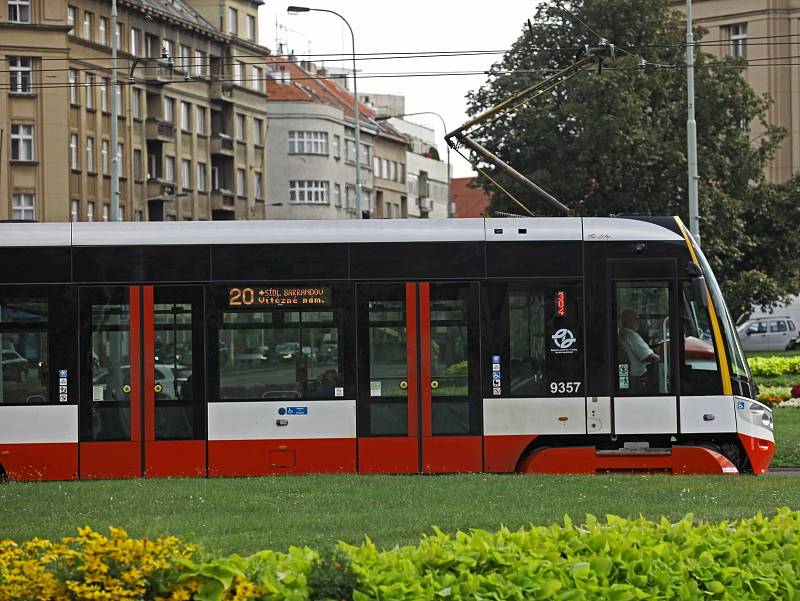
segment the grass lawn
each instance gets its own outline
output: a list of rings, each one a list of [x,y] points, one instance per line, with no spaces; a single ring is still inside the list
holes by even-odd
[[[776,454],[771,467],[800,467],[800,408],[774,408],[773,413],[775,425]]]
[[[715,520],[753,516],[758,510],[771,515],[780,505],[800,509],[800,478],[785,476],[752,477],[622,476],[536,476],[496,475],[419,476],[292,476],[250,479],[135,480],[58,483],[11,483],[0,487],[0,539],[55,538],[75,533],[75,528],[89,524],[99,530],[111,525],[125,527],[132,535],[156,537],[170,532],[216,553],[250,553],[263,548],[284,549],[291,545],[329,546],[340,540],[360,542],[366,534],[381,546],[413,543],[434,524],[447,531],[474,528],[495,529],[502,524],[515,528],[530,524],[550,524],[567,514],[580,520],[586,513],[678,518],[691,511],[698,519]]]

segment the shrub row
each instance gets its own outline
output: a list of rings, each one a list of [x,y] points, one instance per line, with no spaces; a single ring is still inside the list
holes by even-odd
[[[56,543],[38,539],[17,545],[10,541],[0,542],[0,599],[171,599],[300,601],[310,599],[396,600],[529,599],[636,600],[749,599],[800,600],[800,513],[783,508],[773,518],[762,517],[716,524],[695,524],[691,515],[676,523],[608,516],[604,522],[590,515],[580,526],[565,518],[564,524],[518,530],[480,531],[447,535],[437,530],[417,545],[381,550],[368,540],[358,547],[340,543],[333,552],[321,555],[307,548],[291,548],[288,553],[264,551],[246,558],[235,555],[220,559],[204,559],[199,550],[168,536],[154,541],[130,539],[122,530],[112,529],[108,538],[87,528],[79,531],[79,536]]]
[[[800,354],[793,356],[778,356],[762,357],[758,356],[748,358],[748,364],[753,377],[775,376],[795,374],[800,374]]]

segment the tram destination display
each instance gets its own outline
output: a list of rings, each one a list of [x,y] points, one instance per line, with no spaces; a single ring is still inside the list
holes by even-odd
[[[228,291],[228,306],[237,308],[278,307],[284,306],[291,307],[313,306],[320,307],[329,306],[331,302],[331,287],[311,287],[261,286],[257,287],[231,287]]]

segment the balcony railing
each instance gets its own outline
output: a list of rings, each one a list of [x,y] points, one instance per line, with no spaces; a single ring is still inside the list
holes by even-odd
[[[157,140],[167,142],[175,141],[175,128],[174,124],[154,118],[148,118],[146,122],[146,136],[148,140]]]

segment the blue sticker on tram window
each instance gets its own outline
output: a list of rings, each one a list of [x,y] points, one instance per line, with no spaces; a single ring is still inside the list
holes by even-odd
[[[60,370],[59,371],[59,378],[67,378],[68,376],[68,370],[62,369]]]
[[[501,372],[499,371],[494,371],[492,374],[492,378],[495,379],[500,379],[501,377]]]
[[[492,356],[492,363],[500,363],[500,356],[496,355],[494,356]]]
[[[737,409],[744,409],[745,407],[745,402],[743,401],[738,401],[737,407],[739,408]]]
[[[308,407],[288,407],[286,410],[287,415],[308,415]]]

